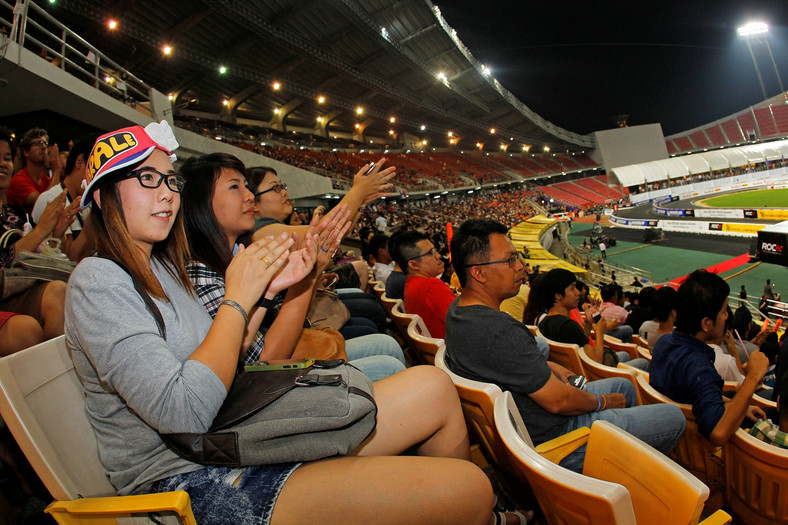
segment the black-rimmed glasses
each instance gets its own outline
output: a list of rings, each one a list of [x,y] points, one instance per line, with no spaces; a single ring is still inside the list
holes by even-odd
[[[408,259],[407,262],[423,257],[428,255],[433,256],[437,253],[437,249],[434,247],[428,251],[424,253],[415,256]]]
[[[130,171],[123,179],[133,178],[137,178],[141,186],[148,188],[158,188],[163,181],[169,189],[176,193],[180,193],[185,186],[186,180],[183,176],[177,173],[172,173],[164,174],[150,167],[146,167]]]
[[[284,190],[287,190],[287,184],[283,183],[279,183],[267,189],[256,193],[252,192],[255,198],[259,197],[261,195],[271,191],[275,191],[276,193],[280,193]]]
[[[480,263],[473,263],[464,265],[465,269],[474,266],[483,266],[502,263],[508,263],[509,267],[513,268],[518,261],[522,263],[523,262],[523,258],[521,254],[517,252],[513,252],[508,258],[500,260],[486,262]]]

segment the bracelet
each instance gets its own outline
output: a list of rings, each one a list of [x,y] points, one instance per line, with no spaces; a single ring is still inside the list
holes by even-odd
[[[257,306],[262,308],[271,309],[275,307],[277,302],[273,299],[269,299],[264,296],[263,295],[257,303]]]
[[[604,405],[603,403],[602,408],[601,410],[605,410],[607,402],[605,397],[603,396],[605,395],[600,395],[601,399],[604,400]]]
[[[594,411],[598,412],[600,411],[601,403],[601,398],[599,394],[595,394],[598,400],[598,405],[596,410]]]
[[[234,301],[224,299],[219,306],[226,305],[230,306],[239,312],[243,317],[246,325],[249,322],[248,315],[244,308],[238,303]]]

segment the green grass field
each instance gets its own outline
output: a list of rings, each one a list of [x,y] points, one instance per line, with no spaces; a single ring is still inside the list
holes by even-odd
[[[736,208],[747,208],[770,207],[784,208],[788,207],[788,189],[775,189],[767,190],[755,190],[709,198],[701,200],[698,204],[711,207]]]

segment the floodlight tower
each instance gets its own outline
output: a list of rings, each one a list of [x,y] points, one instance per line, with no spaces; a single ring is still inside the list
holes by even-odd
[[[757,75],[763,92],[764,99],[768,98],[763,79],[752,48],[752,42],[753,40],[764,45],[771,59],[777,78],[780,87],[781,93],[785,91],[782,84],[778,68],[768,41],[768,25],[763,22],[752,22],[737,28],[737,32],[740,37],[745,39],[756,70]]]

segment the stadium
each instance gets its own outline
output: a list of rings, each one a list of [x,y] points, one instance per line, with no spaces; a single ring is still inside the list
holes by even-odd
[[[506,388],[460,377],[445,362],[450,351],[444,338],[431,337],[429,322],[389,295],[370,238],[419,230],[432,247],[410,256],[405,264],[430,254],[445,256],[445,280],[455,291],[462,287],[449,261],[451,239],[467,219],[492,219],[503,224],[523,267],[525,283],[554,269],[569,270],[601,302],[605,291],[618,287],[632,306],[642,289],[678,288],[699,268],[720,276],[729,287],[728,307],[749,312],[752,332],[739,336],[740,347],[757,339],[756,351],[771,330],[779,337],[788,306],[780,297],[788,280],[788,101],[767,36],[756,35],[747,41],[763,92],[756,104],[744,102],[698,126],[666,135],[660,122],[628,123],[626,114],[608,128],[578,134],[535,110],[519,88],[499,80],[450,23],[439,2],[380,0],[161,2],[138,0],[126,4],[80,0],[0,1],[0,126],[13,132],[14,172],[25,165],[23,136],[31,127],[45,129],[50,156],[62,153],[61,170],[68,166],[66,154],[80,138],[166,121],[178,143],[176,172],[209,154],[228,154],[248,168],[260,166],[278,178],[275,187],[247,187],[255,199],[267,191],[291,200],[286,225],[303,225],[353,199],[365,174],[397,167],[390,186],[363,199],[332,264],[347,263],[356,289],[385,314],[377,330],[396,340],[409,365],[439,366],[449,373],[459,394],[471,446],[471,459],[490,479],[501,511],[535,509],[535,523],[788,523],[788,453],[739,430],[721,447],[700,431],[690,404],[678,404],[649,385],[649,376],[622,361],[611,367],[587,359],[583,346],[549,339],[548,360],[592,381],[610,378],[631,382],[641,406],[668,402],[681,408],[688,426],[669,458],[623,430],[601,438],[602,446],[632,455],[608,460],[612,467],[579,473],[557,466],[566,455],[532,443],[525,423],[507,407]],[[0,451],[0,512],[12,523],[88,518],[92,505],[118,515],[184,515],[194,520],[188,500],[176,511],[169,500],[143,502],[136,510],[107,478],[84,409],[85,403],[63,334],[0,359],[0,410],[4,421]],[[30,392],[39,387],[46,397],[65,387],[63,415],[80,418],[73,436],[57,444],[59,431],[40,419],[42,401]],[[28,374],[23,357],[47,345],[58,352],[57,377],[69,377],[69,387],[55,386],[32,372],[29,386],[13,378]],[[625,339],[604,335],[604,349],[651,362],[653,346],[634,329]],[[759,390],[750,401],[779,423],[777,395]],[[768,95],[761,73],[771,75],[772,63],[781,92]],[[634,470],[654,468],[657,489]],[[743,383],[726,380],[724,390],[733,398]],[[587,458],[602,452],[589,440]],[[544,335],[533,321],[526,325],[535,336]],[[63,233],[63,257],[72,258]],[[748,369],[737,356],[742,381]],[[781,340],[779,354],[788,356],[788,345]],[[498,425],[505,415],[516,428]],[[767,50],[772,62],[755,60]],[[392,252],[386,264],[401,266]],[[778,382],[782,365],[773,357]],[[171,186],[163,174],[158,187]]]

